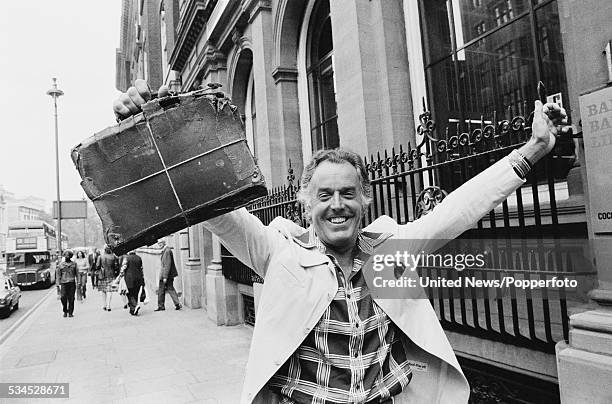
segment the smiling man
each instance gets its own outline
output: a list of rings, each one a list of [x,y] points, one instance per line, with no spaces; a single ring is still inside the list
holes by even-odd
[[[429,214],[411,223],[400,225],[388,216],[379,217],[365,229],[361,229],[362,217],[371,199],[369,182],[363,161],[357,154],[341,149],[318,151],[304,169],[299,196],[312,225],[306,230],[283,218],[278,218],[265,227],[258,218],[241,209],[205,222],[205,226],[217,235],[230,252],[265,279],[245,376],[241,402],[282,403],[466,403],[469,396],[469,387],[450,345],[428,300],[409,298],[388,299],[373,296],[367,274],[373,267],[364,265],[388,239],[406,239],[405,250],[429,253],[439,246],[440,240],[456,238],[524,183],[524,177],[533,164],[552,149],[559,124],[565,120],[565,111],[553,104],[543,105],[536,100],[532,137],[529,142],[453,192]],[[151,97],[146,83],[139,81],[115,102],[113,111],[121,117],[138,112],[140,105]],[[162,97],[167,89],[161,88],[159,93]]]
[[[300,194],[300,199],[306,208],[316,234],[332,255],[336,257],[340,266],[343,270],[351,267],[353,250],[357,241],[364,209],[368,206],[369,200],[362,189],[362,179],[366,174],[363,164],[358,161],[353,154],[338,150],[320,152],[313,160],[314,172],[311,179],[305,178],[307,185]]]

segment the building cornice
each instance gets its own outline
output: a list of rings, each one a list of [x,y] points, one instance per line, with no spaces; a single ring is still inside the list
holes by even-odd
[[[297,68],[289,67],[283,67],[279,66],[273,70],[272,75],[276,85],[280,82],[297,82],[297,77],[298,73]]]
[[[238,4],[238,7],[232,7],[223,22],[222,25],[218,24],[219,28],[215,37],[219,48],[219,49],[227,53],[234,43],[235,30],[240,30],[241,32],[248,23],[248,16],[243,9],[244,4]]]
[[[226,63],[227,59],[225,55],[217,49],[215,45],[209,42],[205,45],[204,52],[202,52],[201,60],[198,64],[199,68],[197,69],[203,71],[203,77],[207,76],[209,72],[218,70],[222,69],[226,69]]]
[[[245,0],[242,5],[242,11],[248,15],[248,22],[250,25],[253,21],[261,11],[272,11],[271,0]]]
[[[172,70],[181,71],[183,68],[196,44],[201,33],[209,17],[217,3],[217,0],[189,0],[177,29],[177,41],[172,53],[169,63]]]
[[[185,89],[190,89],[193,85],[196,79],[200,80],[211,72],[226,69],[227,58],[216,46],[212,41],[208,41],[204,46],[203,50],[198,56],[193,69],[190,70],[183,84]]]

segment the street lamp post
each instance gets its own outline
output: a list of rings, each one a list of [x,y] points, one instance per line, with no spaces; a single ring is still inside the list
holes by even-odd
[[[58,259],[61,259],[62,251],[62,240],[61,221],[60,188],[59,165],[59,155],[58,132],[57,100],[61,96],[64,94],[62,90],[58,89],[55,77],[53,80],[52,88],[45,93],[53,98],[54,108],[55,130],[55,143],[56,165],[56,176],[57,222],[56,242],[59,255]]]
[[[85,203],[86,208],[85,212],[86,212],[85,216],[86,216],[84,219],[83,217],[83,247],[87,247],[86,234],[86,226],[87,209],[87,205],[85,197],[82,198]]]

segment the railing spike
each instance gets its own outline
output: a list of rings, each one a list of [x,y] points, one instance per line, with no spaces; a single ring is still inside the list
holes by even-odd
[[[495,109],[493,112],[493,124],[494,130],[493,137],[496,137],[498,134],[498,125],[497,112]]]
[[[543,270],[543,268],[538,268],[538,263],[534,252],[532,251],[531,250],[529,265],[529,269],[533,271],[539,270]]]
[[[521,252],[516,251],[514,257],[512,269],[513,268],[520,270],[523,270],[524,268],[523,255],[519,253]]]
[[[574,267],[572,258],[571,253],[570,255],[568,251],[567,260],[567,266],[565,270],[566,272],[573,273],[574,271]]]

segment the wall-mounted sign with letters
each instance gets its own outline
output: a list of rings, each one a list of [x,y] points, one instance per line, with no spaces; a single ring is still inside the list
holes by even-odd
[[[612,87],[607,87],[580,96],[580,108],[583,132],[586,165],[589,187],[590,212],[592,228],[595,234],[607,233],[612,234],[612,176]]]

